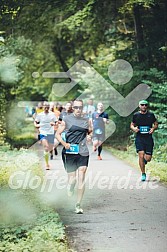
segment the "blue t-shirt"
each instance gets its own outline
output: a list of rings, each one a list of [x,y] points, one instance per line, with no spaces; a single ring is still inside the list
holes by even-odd
[[[107,113],[103,112],[101,113],[95,112],[92,114],[93,128],[94,132],[98,132],[98,131],[104,134],[105,130],[105,121],[104,123],[103,118],[106,118],[108,120],[109,118]]]

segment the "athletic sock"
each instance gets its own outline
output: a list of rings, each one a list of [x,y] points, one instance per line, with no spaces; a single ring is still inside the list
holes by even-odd
[[[47,165],[48,165],[49,161],[49,152],[44,151],[44,158]]]

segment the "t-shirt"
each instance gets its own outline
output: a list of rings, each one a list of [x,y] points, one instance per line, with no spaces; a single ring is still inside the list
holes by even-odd
[[[44,111],[44,109],[43,108],[39,108],[37,107],[35,111],[36,114],[38,114]]]
[[[92,115],[93,126],[93,130],[96,134],[96,130],[98,133],[98,129],[103,135],[105,131],[105,121],[104,123],[103,118],[106,118],[108,120],[109,118],[107,113],[103,112],[102,113],[94,112]]]
[[[61,113],[59,117],[59,121],[60,121],[64,120],[64,116],[65,118],[66,116],[71,114],[73,112],[68,112],[65,111],[61,112]]]
[[[50,111],[49,112],[49,113],[42,112],[38,114],[37,115],[35,119],[35,121],[39,123],[40,127],[39,130],[40,134],[46,135],[53,134],[54,134],[54,126],[52,126],[51,127],[50,122],[54,122],[54,124],[57,120],[57,119],[54,113]]]
[[[93,105],[86,105],[85,107],[84,105],[83,112],[83,113],[87,114],[87,115],[90,119],[92,115],[95,111],[95,106]]]
[[[65,133],[66,141],[67,142],[73,144],[79,144],[79,154],[83,154],[88,155],[89,153],[86,143],[86,138],[89,128],[89,123],[88,118],[84,117],[86,116],[77,117],[72,113],[70,114],[65,116],[63,120],[64,121],[66,126],[65,130],[66,134]]]
[[[132,122],[136,125],[134,126],[138,126],[139,128],[143,126],[145,126],[149,128],[152,128],[152,124],[156,122],[154,121],[158,121],[157,120],[154,114],[153,113],[148,111],[146,114],[143,114],[139,112],[136,112],[133,116]],[[143,134],[139,132],[138,131],[137,135],[147,136],[151,134]]]

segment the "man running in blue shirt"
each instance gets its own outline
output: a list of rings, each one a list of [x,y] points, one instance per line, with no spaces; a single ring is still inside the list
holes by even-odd
[[[95,152],[98,148],[98,160],[102,160],[101,154],[102,150],[102,143],[104,142],[105,138],[105,124],[107,124],[109,123],[109,119],[108,114],[104,112],[104,107],[102,103],[100,101],[97,105],[97,111],[92,114],[92,118],[93,134],[93,149]]]

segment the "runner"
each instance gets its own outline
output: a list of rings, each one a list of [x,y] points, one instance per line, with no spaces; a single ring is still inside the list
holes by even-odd
[[[43,104],[42,102],[39,102],[35,110],[35,114],[34,112],[33,116],[34,122],[36,117],[39,113],[40,113],[44,111]],[[40,144],[41,144],[40,137],[39,127],[38,129],[37,127],[38,139]]]
[[[95,111],[95,106],[93,104],[93,99],[89,99],[87,103],[89,104],[85,106],[84,105],[83,112],[90,120],[92,117],[92,115]]]
[[[139,158],[139,165],[142,173],[141,177],[141,181],[145,181],[146,180],[146,176],[145,165],[149,162],[150,162],[152,157],[153,151],[154,143],[152,135],[154,131],[158,128],[158,122],[153,113],[148,111],[148,101],[142,99],[139,103],[139,112],[136,112],[133,116],[133,118],[130,127],[136,134],[135,144],[136,146],[136,150],[138,154]]]
[[[58,155],[57,147],[59,144],[59,143],[55,137],[54,139],[54,144],[53,148],[50,152],[50,159],[53,160],[53,151],[55,155]],[[60,111],[56,109],[55,104],[54,102],[50,102],[50,111],[52,111],[55,115],[58,120],[59,120],[60,113],[61,113]],[[58,128],[58,121],[54,127],[54,135],[55,135]]]
[[[45,101],[43,105],[44,109],[44,111],[38,114],[37,115],[34,122],[35,127],[39,129],[40,135],[40,139],[44,148],[44,157],[46,165],[46,169],[48,170],[50,169],[49,160],[49,151],[53,149],[54,141],[54,126],[56,125],[57,119],[54,113],[50,111],[49,110],[49,103]]]
[[[73,114],[72,103],[73,102],[67,102],[64,109],[61,113],[59,119],[59,123],[60,125],[62,121],[62,119],[63,121],[66,116],[71,114],[72,112]],[[62,138],[65,142],[66,141],[65,138],[66,131],[63,131],[62,134]]]
[[[62,121],[64,117],[72,113],[73,112],[72,107],[72,103],[71,102],[67,102],[65,106],[65,108],[61,113],[59,117],[59,121],[61,122]]]
[[[104,142],[105,138],[105,124],[107,124],[109,123],[109,119],[108,114],[104,112],[104,107],[102,103],[100,101],[97,105],[97,111],[92,114],[92,119],[93,133],[93,151],[96,151],[98,148],[98,160],[102,160],[101,154],[102,150],[102,143]]]
[[[78,179],[77,200],[75,207],[75,213],[79,214],[83,213],[83,209],[81,207],[81,203],[83,196],[85,188],[85,175],[88,165],[89,157],[89,153],[88,148],[86,142],[87,140],[87,135],[91,132],[89,128],[89,122],[88,118],[87,118],[82,115],[83,105],[83,100],[75,100],[73,103],[73,113],[64,117],[61,124],[57,131],[56,136],[58,140],[64,147],[62,151],[62,159],[66,170],[68,174],[68,183],[67,188],[68,196],[72,196],[74,192],[74,188],[76,183],[76,179],[78,175]],[[61,135],[63,131],[66,131],[66,142],[63,140]]]

